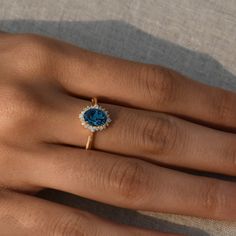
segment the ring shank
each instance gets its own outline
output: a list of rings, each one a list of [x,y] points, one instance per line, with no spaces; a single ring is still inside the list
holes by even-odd
[[[86,145],[86,150],[88,150],[92,148],[92,144],[94,136],[94,132],[91,132],[91,133],[88,137]]]
[[[88,136],[86,145],[85,149],[86,147],[86,150],[88,150],[92,148],[92,145],[94,137],[94,132],[90,132],[92,133]],[[94,96],[91,100],[91,102],[93,106],[98,104],[98,99],[95,97]]]
[[[95,96],[94,99],[93,97],[91,101],[93,106],[98,104],[98,100]]]

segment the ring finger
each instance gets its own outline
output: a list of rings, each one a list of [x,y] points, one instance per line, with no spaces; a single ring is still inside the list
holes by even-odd
[[[156,112],[146,111],[108,104],[101,104],[111,113],[112,123],[107,129],[97,133],[93,144],[93,148],[98,150],[137,157],[153,162],[182,167],[231,175],[236,175],[236,135],[213,129],[186,121],[166,114]],[[84,147],[90,132],[82,126],[78,117],[79,113],[86,106],[91,104],[87,101],[66,95],[63,95],[60,102],[60,108],[51,112],[52,117],[44,122],[50,122],[45,127],[49,127],[46,131],[45,137],[47,142],[55,143],[59,143]]]

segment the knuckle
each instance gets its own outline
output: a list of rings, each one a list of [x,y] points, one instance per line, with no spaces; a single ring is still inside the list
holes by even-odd
[[[210,181],[212,182],[209,182],[204,191],[202,191],[202,198],[203,207],[206,211],[207,212],[211,212],[212,217],[213,216],[217,216],[220,214],[221,210],[225,208],[226,206],[226,199],[224,195],[220,190],[220,185],[219,183],[215,181]]]
[[[115,162],[113,166],[108,174],[109,186],[112,186],[114,190],[118,192],[118,194],[122,199],[123,200],[127,201],[131,200],[133,204],[135,200],[139,200],[140,196],[143,196],[145,192],[145,184],[146,186],[148,180],[147,175],[145,172],[144,166],[140,162],[134,161],[122,161],[118,160],[120,161]]]
[[[144,84],[142,86],[142,91],[144,86],[144,96],[151,102],[155,104],[163,106],[167,105],[171,103],[175,100],[175,90],[174,86],[175,84],[173,79],[174,73],[174,72],[162,67],[154,65],[152,65],[148,67],[141,67],[141,77]]]
[[[236,173],[236,151],[235,144],[233,143],[223,149],[219,165],[222,169],[222,167],[226,169],[227,171],[228,169],[228,174],[232,174],[234,176]],[[225,165],[227,165],[226,168],[225,167]]]
[[[233,113],[231,112],[235,110],[231,108],[233,107],[232,105],[233,103],[231,94],[225,91],[222,91],[220,95],[216,97],[214,103],[212,107],[212,114],[214,118],[217,117],[218,122],[222,122],[226,123],[227,122],[232,118]]]
[[[8,204],[10,199],[11,199],[12,194],[11,190],[10,190],[4,186],[1,185],[0,188],[0,212],[3,212],[4,210],[7,211],[9,210],[9,204]]]
[[[19,49],[26,51],[28,52],[26,53],[32,52],[32,56],[33,55],[40,53],[47,53],[50,49],[50,45],[48,39],[45,38],[41,36],[32,34],[24,34],[26,35],[21,35],[22,43],[18,46],[22,46]]]
[[[35,119],[39,113],[41,108],[40,104],[34,99],[32,99],[32,96],[28,93],[22,89],[15,87],[5,87],[5,88],[1,90],[0,108],[1,114],[1,118],[0,118],[3,122],[5,124],[9,124],[1,127],[9,128],[9,125],[14,125],[14,128],[17,128],[19,124],[18,123],[23,121],[26,123],[30,124],[29,120]]]
[[[49,45],[51,44],[49,40],[41,36],[30,34],[25,34],[21,35],[15,36],[15,42],[12,46],[8,53],[8,58],[12,58],[13,62],[11,65],[13,70],[18,76],[27,77],[34,77],[46,68],[48,68],[50,52],[52,47]]]
[[[7,97],[8,97],[9,105],[7,108],[11,107],[10,109],[14,110],[14,114],[17,114],[17,117],[21,116],[30,115],[34,114],[37,107],[35,103],[36,103],[28,93],[23,90],[19,89],[12,88],[7,92],[9,93]]]
[[[176,125],[174,121],[173,121],[169,118],[161,116],[154,120],[146,120],[141,129],[140,141],[145,153],[147,152],[151,154],[164,153],[166,153],[174,148],[177,140],[177,136],[178,134]]]
[[[53,220],[52,224],[50,224],[50,232],[52,232],[52,235],[65,236],[69,236],[67,235],[74,236],[81,236],[90,235],[89,230],[92,227],[89,227],[89,221],[88,217],[84,214],[75,215],[73,214],[68,216],[68,214],[62,217],[58,219],[58,218]]]

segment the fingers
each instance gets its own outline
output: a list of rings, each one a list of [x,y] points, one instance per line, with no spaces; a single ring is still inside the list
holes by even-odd
[[[46,78],[51,81],[59,83],[66,91],[78,96],[90,99],[94,96],[98,97],[99,101],[123,105],[148,110],[165,112],[191,120],[219,128],[226,128],[236,130],[236,109],[234,109],[236,101],[236,94],[219,88],[215,88],[189,79],[175,72],[156,65],[149,65],[115,58],[87,51],[78,47],[45,37],[23,34],[9,37],[8,43],[13,50],[8,50],[7,55],[1,55],[3,64],[8,70],[17,71],[19,77],[30,78]],[[4,63],[4,61],[12,61],[13,58],[15,63]]]
[[[44,200],[21,194],[5,191],[1,191],[0,194],[1,207],[0,216],[1,219],[0,224],[1,235],[51,235],[56,235],[60,236],[67,235],[73,236],[84,235],[94,235],[99,236],[112,235],[116,236],[121,235],[127,236],[131,235],[144,236],[174,236],[174,234],[168,234],[160,233],[149,230],[139,229],[128,226],[119,225],[100,218],[86,212]]]
[[[215,130],[180,119],[169,115],[112,105],[102,104],[111,114],[112,122],[110,126],[105,130],[96,134],[93,144],[93,148],[98,150],[141,158],[152,162],[198,170],[225,174],[228,175],[236,175],[236,138],[235,134]],[[81,125],[78,116],[83,107],[90,105],[90,103],[73,97],[65,96],[60,102],[61,108],[57,110],[52,110],[50,117],[45,123],[47,130],[45,132],[45,140],[54,143],[60,143],[84,147],[90,132]]]
[[[4,42],[4,48],[8,48],[1,57],[4,73],[14,72],[13,75],[24,78],[46,78],[54,83],[56,82],[68,92],[84,98],[98,97],[99,101],[123,105],[148,110],[165,112],[191,120],[219,128],[226,128],[232,130],[236,130],[236,110],[233,105],[236,103],[236,94],[232,92],[221,89],[208,86],[195,81],[190,80],[179,74],[170,70],[154,65],[148,65],[115,58],[90,52],[69,44],[63,43],[59,41],[39,36],[23,34],[19,35],[9,36],[8,46]],[[13,60],[14,59],[13,63],[6,63]]]
[[[31,185],[62,190],[88,198],[114,205],[133,209],[164,212],[196,216],[201,217],[217,219],[232,220],[236,219],[236,184],[228,182],[204,177],[195,176],[153,165],[143,161],[121,156],[95,151],[86,151],[81,149],[56,145],[49,145],[45,153],[37,153],[29,165],[33,169],[28,171],[25,181]]]
[[[57,53],[58,57],[57,76],[60,83],[67,90],[79,96],[90,98],[94,96],[98,97],[100,101],[104,102],[115,103],[127,106],[156,111],[160,111],[169,113],[212,126],[221,126],[236,130],[236,109],[234,109],[236,102],[236,94],[219,88],[211,87],[206,85],[186,78],[186,77],[171,70],[154,65],[148,65],[140,63],[123,60],[83,50],[74,46],[60,43],[62,51]]]

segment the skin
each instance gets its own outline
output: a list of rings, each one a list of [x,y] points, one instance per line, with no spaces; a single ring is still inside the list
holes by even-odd
[[[236,186],[234,182],[190,174],[179,170],[186,169],[236,176],[236,94],[219,88],[211,87],[189,79],[171,70],[155,65],[148,65],[115,58],[88,51],[69,44],[45,37],[29,34],[17,34],[0,33],[0,176],[0,230],[3,235],[33,235],[94,235],[98,236],[115,235],[171,235],[112,223],[86,212],[37,198],[33,195],[44,188],[57,189],[113,205],[138,210],[146,210],[188,215],[221,220],[236,220]],[[99,103],[110,112],[112,120],[110,127],[96,134],[92,150],[84,150],[87,138],[90,132],[81,125],[78,116],[83,107],[91,104],[90,98],[95,96],[98,98]]]

